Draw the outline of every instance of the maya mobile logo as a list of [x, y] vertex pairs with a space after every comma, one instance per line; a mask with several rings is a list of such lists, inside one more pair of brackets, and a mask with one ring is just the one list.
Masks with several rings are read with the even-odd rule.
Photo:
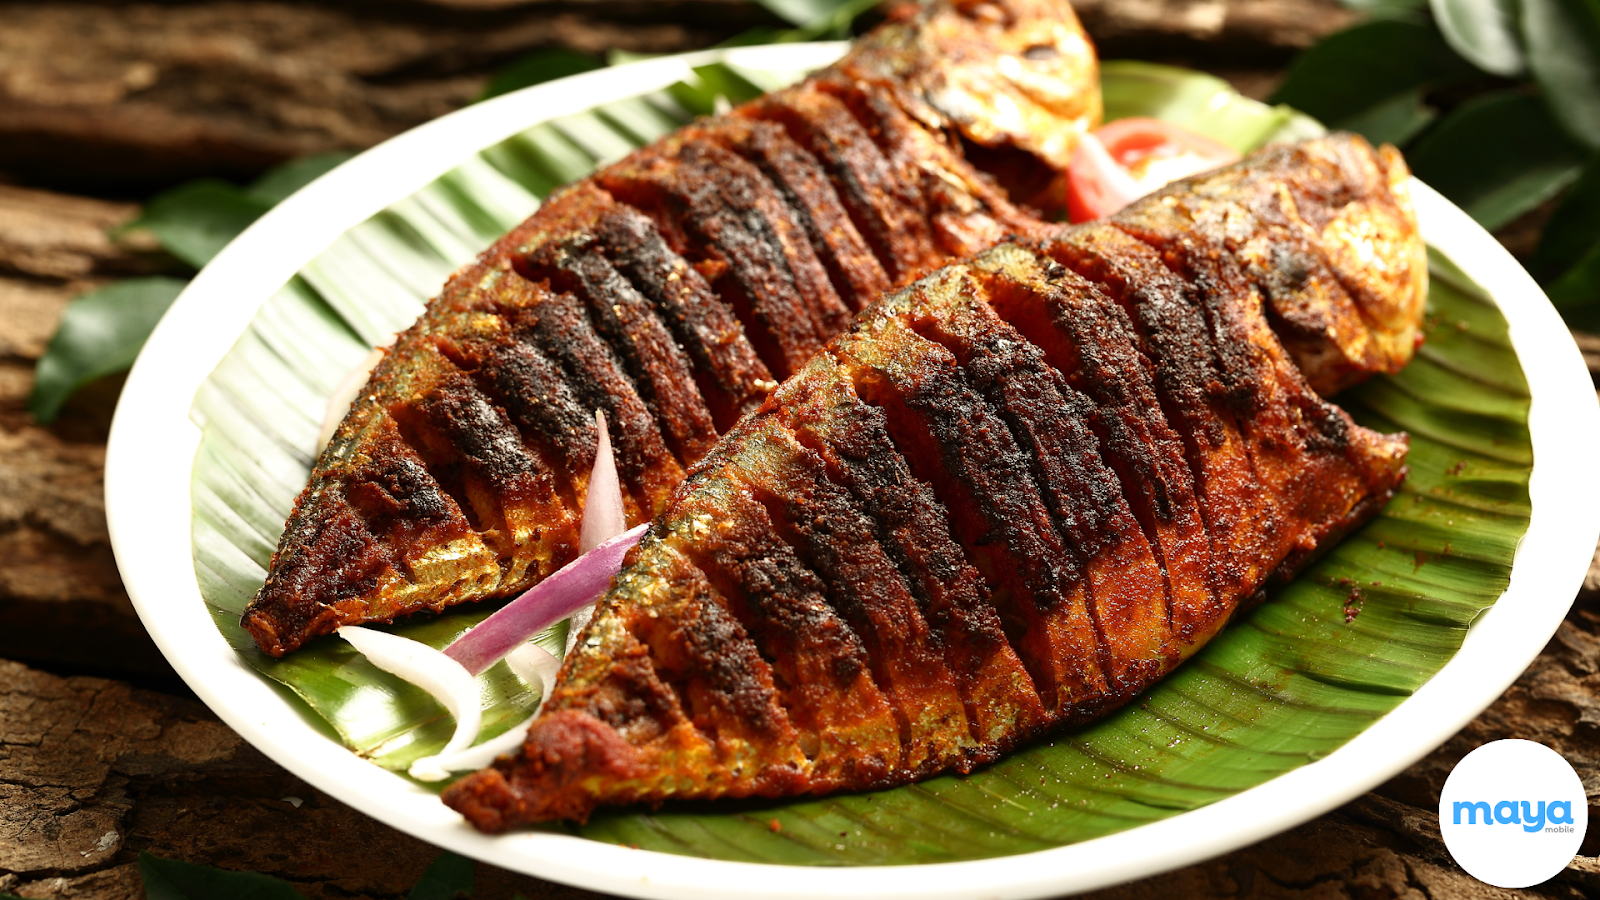
[[1466, 824], [1475, 824], [1481, 815], [1483, 824], [1510, 824], [1519, 825], [1527, 832], [1550, 831], [1556, 833], [1569, 832], [1574, 824], [1570, 800], [1550, 800], [1547, 810], [1546, 801], [1540, 800], [1534, 804], [1524, 800], [1518, 801], [1502, 800], [1492, 805], [1486, 801], [1457, 801], [1452, 802], [1453, 815], [1451, 824], [1462, 825], [1464, 814]]
[[1520, 888], [1542, 883], [1562, 870], [1577, 853], [1585, 834], [1588, 818], [1584, 787], [1569, 763], [1553, 750], [1538, 743], [1521, 740], [1501, 740], [1481, 746], [1465, 756], [1448, 777], [1441, 793], [1439, 810], [1441, 835], [1452, 856], [1471, 876], [1501, 888]]

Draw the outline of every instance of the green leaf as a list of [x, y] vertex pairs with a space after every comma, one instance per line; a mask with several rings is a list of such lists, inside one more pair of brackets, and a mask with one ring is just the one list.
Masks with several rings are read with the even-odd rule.
[[272, 168], [248, 188], [246, 192], [251, 198], [271, 206], [278, 204], [298, 190], [354, 156], [353, 152], [339, 151], [304, 156]]
[[759, 4], [791, 24], [797, 26], [805, 26], [831, 17], [840, 7], [845, 5], [846, 0], [756, 0]]
[[604, 67], [606, 62], [589, 55], [563, 48], [552, 48], [533, 52], [520, 57], [494, 75], [478, 99], [484, 100], [526, 87]]
[[1547, 222], [1530, 266], [1547, 284], [1546, 289], [1551, 300], [1573, 326], [1593, 330], [1600, 321], [1600, 160], [1592, 160]]
[[696, 115], [711, 115], [717, 113], [723, 103], [734, 105], [761, 95], [762, 89], [732, 67], [721, 63], [713, 63], [697, 67], [693, 71], [695, 78], [694, 83], [680, 82], [667, 89], [672, 97], [686, 109]]
[[611, 48], [606, 53], [605, 61], [608, 66], [616, 66], [643, 60], [658, 58], [665, 54], [655, 53], [645, 53], [629, 51], [618, 48]]
[[198, 269], [204, 266], [235, 237], [268, 210], [297, 190], [353, 156], [350, 152], [333, 152], [302, 157], [272, 168], [246, 189], [211, 177], [192, 181], [157, 195], [146, 204], [139, 218], [123, 226], [122, 230], [142, 228], [152, 232], [167, 251]]
[[822, 39], [845, 39], [851, 37], [853, 24], [862, 15], [878, 7], [882, 0], [845, 0], [835, 7], [831, 14], [821, 17], [781, 37], [781, 42], [798, 41], [808, 41]]
[[1582, 174], [1562, 200], [1545, 225], [1536, 251], [1530, 263], [1530, 268], [1537, 277], [1547, 281], [1571, 267], [1600, 244], [1600, 157], [1590, 158]]
[[785, 42], [785, 38], [790, 32], [789, 30], [760, 26], [739, 33], [715, 46], [728, 48], [746, 46], [755, 46]]
[[220, 869], [161, 858], [142, 851], [138, 858], [138, 867], [145, 891], [146, 900], [270, 900], [304, 900], [303, 896], [286, 881], [256, 873]]
[[1525, 70], [1527, 62], [1518, 28], [1517, 7], [1513, 0], [1430, 0], [1435, 20], [1448, 44], [1463, 57], [1485, 71], [1505, 77], [1515, 77]]
[[128, 229], [141, 228], [151, 231], [169, 252], [198, 269], [202, 267], [235, 237], [270, 208], [273, 203], [256, 197], [232, 184], [216, 179], [202, 179], [189, 182], [155, 197], [147, 203], [139, 218], [123, 227]]
[[1342, 4], [1346, 7], [1363, 13], [1372, 18], [1402, 18], [1420, 22], [1426, 20], [1429, 0], [1342, 0]]
[[854, 22], [862, 15], [878, 6], [882, 0], [756, 0], [762, 5], [798, 27], [790, 29], [777, 29], [761, 26], [746, 30], [721, 43], [717, 47], [729, 47], [847, 38], [851, 35]]
[[[1547, 293], [1551, 301], [1576, 328], [1577, 322], [1570, 313], [1580, 310], [1592, 310], [1600, 306], [1600, 244], [1596, 246], [1547, 286]], [[1585, 325], [1592, 323], [1593, 315], [1583, 317]]]
[[1548, 295], [1572, 327], [1600, 331], [1600, 159], [1592, 159], [1583, 174], [1567, 194], [1545, 225], [1538, 247], [1530, 264], [1532, 271], [1545, 282]]
[[[1327, 37], [1295, 58], [1284, 82], [1273, 96], [1273, 101], [1294, 107], [1332, 127], [1356, 130], [1364, 123], [1376, 122], [1393, 129], [1397, 122], [1414, 127], [1419, 115], [1408, 111], [1417, 104], [1423, 91], [1476, 76], [1476, 71], [1448, 47], [1435, 29], [1426, 23], [1393, 19], [1368, 21]], [[1391, 105], [1387, 114], [1374, 108]]]
[[1305, 137], [1323, 130], [1285, 106], [1272, 107], [1240, 96], [1227, 82], [1215, 77], [1175, 67], [1135, 61], [1111, 61], [1102, 64], [1101, 76], [1104, 117], [1107, 121], [1133, 116], [1152, 116], [1204, 133], [1244, 153], [1272, 140], [1289, 139], [1291, 132]]
[[[35, 384], [29, 407], [39, 422], [52, 422], [71, 393], [86, 383], [129, 367], [157, 321], [184, 287], [185, 281], [159, 277], [127, 280], [78, 298], [67, 310], [49, 348], [36, 367]], [[353, 153], [337, 152], [304, 157], [271, 169], [246, 190], [212, 178], [193, 181], [154, 197], [138, 219], [122, 227], [149, 229], [169, 252], [199, 269], [263, 213], [295, 191], [351, 157]]]
[[471, 894], [474, 884], [474, 864], [472, 860], [445, 850], [430, 866], [408, 895], [406, 900], [452, 900], [458, 896], [465, 897]]
[[97, 379], [129, 368], [162, 315], [186, 285], [186, 281], [165, 277], [149, 277], [122, 281], [79, 297], [67, 306], [57, 331], [35, 369], [35, 381], [28, 407], [38, 422], [53, 422], [68, 397], [78, 388]]
[[1600, 0], [1521, 0], [1523, 33], [1527, 48], [1530, 69], [1557, 118], [1570, 133], [1592, 149], [1600, 149]]
[[[615, 810], [596, 816], [576, 833], [595, 839], [696, 856], [813, 865], [901, 864], [998, 856], [1057, 846], [1134, 827], [1218, 800], [1327, 755], [1387, 712], [1452, 658], [1474, 616], [1499, 598], [1529, 515], [1528, 389], [1498, 307], [1446, 260], [1431, 260], [1429, 336], [1411, 367], [1341, 395], [1341, 402], [1367, 426], [1412, 434], [1408, 485], [1395, 502], [1132, 705], [1085, 728], [1056, 734], [968, 777], [947, 776], [889, 791], [785, 801]], [[460, 179], [402, 202], [357, 226], [269, 301], [197, 394], [191, 416], [204, 428], [194, 467], [192, 535], [197, 582], [219, 628], [245, 661], [307, 701], [307, 716], [324, 721], [364, 757], [395, 771], [445, 743], [452, 722], [432, 698], [361, 661], [337, 639], [321, 640], [279, 662], [260, 654], [238, 625], [314, 458], [316, 424], [332, 386], [365, 351], [364, 340], [414, 316], [432, 273], [456, 264], [451, 242], [436, 235], [447, 222], [469, 222], [508, 181], [537, 196], [593, 167], [609, 145], [592, 130], [597, 120], [633, 137], [693, 114], [677, 91], [635, 97], [632, 113], [609, 103], [587, 118], [542, 124], [462, 162], [461, 172], [493, 169], [499, 181]], [[1167, 116], [1246, 149], [1261, 140], [1316, 132], [1317, 124], [1299, 114], [1246, 100], [1208, 76], [1134, 64], [1107, 64], [1101, 73], [1108, 114]], [[500, 665], [482, 681], [488, 736], [525, 717], [538, 698]], [[439, 647], [490, 611], [476, 607], [405, 624], [396, 630]], [[665, 118], [651, 127], [641, 116], [641, 102]], [[551, 632], [540, 639], [559, 653], [563, 636]], [[703, 75], [690, 88], [709, 104]], [[1353, 602], [1361, 607], [1353, 622], [1343, 612]]]
[[1487, 229], [1495, 230], [1554, 196], [1577, 179], [1586, 157], [1584, 149], [1570, 139], [1538, 99], [1511, 89], [1479, 96], [1462, 104], [1408, 151], [1407, 158], [1415, 174], [1457, 204]]
[[1403, 92], [1342, 120], [1337, 127], [1361, 134], [1374, 143], [1388, 143], [1403, 145], [1428, 127], [1437, 117], [1437, 111], [1424, 103], [1424, 87]]

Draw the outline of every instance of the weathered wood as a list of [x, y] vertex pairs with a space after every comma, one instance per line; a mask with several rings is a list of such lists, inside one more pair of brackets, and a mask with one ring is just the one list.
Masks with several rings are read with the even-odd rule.
[[601, 54], [612, 47], [639, 52], [675, 52], [708, 45], [757, 23], [777, 22], [769, 13], [738, 0], [595, 0], [575, 5], [551, 2], [501, 9], [446, 9], [419, 3], [295, 4], [254, 0], [212, 0], [166, 6], [113, 3], [12, 3], [0, 7], [0, 169], [31, 181], [80, 189], [140, 190], [209, 173], [241, 178], [296, 155], [339, 149], [360, 149], [469, 103], [482, 90], [491, 72], [523, 53], [542, 47], [565, 46]]
[[[389, 898], [405, 896], [439, 851], [385, 826], [321, 794], [264, 758], [199, 704], [96, 678], [61, 678], [0, 661], [0, 891], [31, 897], [130, 900], [144, 896], [135, 863], [139, 851], [202, 864], [260, 872], [289, 880], [309, 898]], [[475, 900], [504, 900], [520, 892], [532, 900], [594, 896], [483, 866]]]
[[[321, 151], [362, 148], [471, 102], [497, 68], [530, 49], [560, 45], [597, 53], [616, 48], [639, 52], [672, 52], [706, 46], [756, 24], [779, 24], [768, 12], [738, 0], [594, 0], [580, 4], [491, 0], [421, 3], [307, 5], [257, 0], [207, 0], [191, 4], [156, 6], [115, 3], [12, 3], [0, 7], [0, 169], [27, 180], [82, 191], [138, 192], [205, 173], [241, 178], [291, 157]], [[1132, 56], [1195, 63], [1220, 70], [1253, 96], [1270, 92], [1275, 71], [1318, 36], [1348, 23], [1353, 15], [1333, 0], [1077, 0], [1086, 25], [1108, 58]]]
[[1281, 67], [1295, 54], [1327, 34], [1355, 22], [1359, 14], [1335, 0], [1071, 0], [1104, 59], [1182, 56], [1222, 68]]
[[38, 427], [26, 411], [34, 361], [43, 353], [67, 303], [78, 294], [120, 276], [151, 273], [171, 264], [147, 238], [111, 239], [107, 233], [136, 214], [135, 206], [0, 185], [0, 657], [177, 685], [177, 680], [139, 623], [122, 585], [112, 556], [105, 521], [102, 474], [106, 434], [121, 379], [96, 384], [72, 400], [52, 428]]

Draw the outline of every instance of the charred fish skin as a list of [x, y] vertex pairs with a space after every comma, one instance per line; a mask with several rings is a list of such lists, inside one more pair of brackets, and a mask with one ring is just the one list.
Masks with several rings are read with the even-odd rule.
[[[1372, 433], [1316, 393], [1276, 335], [1268, 294], [1251, 272], [1253, 244], [1143, 231], [1181, 191], [1167, 191], [1107, 220], [992, 249], [885, 296], [702, 458], [601, 602], [521, 752], [450, 786], [443, 799], [486, 832], [554, 818], [584, 818], [600, 805], [728, 796], [790, 796], [906, 783], [939, 771], [967, 771], [1047, 729], [1092, 719], [1127, 702], [1206, 643], [1238, 610], [1381, 509], [1405, 477], [1406, 436]], [[790, 729], [724, 739], [730, 708], [699, 701], [721, 669], [683, 667], [695, 622], [717, 622], [713, 636], [739, 635], [735, 656], [749, 660], [747, 696], [761, 703], [755, 723], [786, 721]], [[647, 696], [624, 702], [586, 682], [623, 657], [634, 680], [672, 690], [701, 750], [685, 754], [677, 718], [636, 741], [614, 710], [664, 704]], [[1211, 195], [1243, 206], [1279, 195], [1283, 186], [1236, 172], [1232, 190]], [[1331, 136], [1320, 146], [1267, 153], [1376, 153], [1357, 137]], [[641, 655], [642, 635], [676, 630], [671, 647]], [[1390, 251], [1405, 255], [1420, 241], [1411, 222]], [[1323, 192], [1327, 205], [1352, 192]]]
[[[1008, 148], [1046, 169], [1060, 160], [1062, 147], [1099, 120], [1094, 55], [1067, 3], [1003, 0], [993, 3], [934, 2], [862, 39], [843, 61], [802, 83], [682, 130], [551, 196], [541, 209], [457, 275], [385, 357], [317, 463], [243, 622], [263, 650], [278, 657], [343, 624], [378, 621], [523, 590], [574, 555], [572, 532], [593, 457], [595, 408], [607, 411], [631, 525], [656, 515], [687, 468], [787, 375], [797, 371], [883, 291], [1014, 234], [1034, 234], [1041, 224], [964, 157], [968, 148]], [[385, 456], [412, 460], [406, 488], [450, 498], [448, 516], [420, 500], [356, 504], [362, 467]], [[492, 460], [449, 445], [464, 417], [497, 426]], [[516, 459], [516, 471], [484, 468]]]

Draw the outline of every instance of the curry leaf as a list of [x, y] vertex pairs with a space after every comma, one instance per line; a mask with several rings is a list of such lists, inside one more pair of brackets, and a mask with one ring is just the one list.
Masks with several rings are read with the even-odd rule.
[[157, 195], [147, 203], [139, 218], [125, 225], [123, 230], [140, 228], [150, 231], [170, 253], [198, 269], [204, 266], [234, 238], [269, 209], [299, 189], [351, 157], [349, 152], [333, 152], [300, 158], [271, 169], [250, 187], [244, 189], [217, 179], [198, 179]]
[[[1547, 293], [1553, 305], [1560, 309], [1571, 325], [1593, 330], [1594, 309], [1600, 306], [1600, 244], [1596, 244], [1582, 258], [1548, 286]], [[1575, 313], [1582, 310], [1590, 314], [1580, 317], [1575, 317]]]
[[407, 896], [407, 900], [452, 900], [452, 898], [470, 896], [474, 886], [474, 865], [472, 860], [445, 850], [433, 862]]
[[305, 156], [280, 165], [270, 170], [248, 188], [246, 192], [249, 197], [271, 207], [282, 201], [303, 187], [354, 156], [353, 152], [337, 151]]
[[729, 47], [756, 46], [784, 42], [785, 37], [791, 32], [785, 29], [779, 29], [763, 26], [759, 26], [740, 33], [720, 43], [717, 47]]
[[1600, 0], [1523, 0], [1523, 32], [1527, 45], [1530, 68], [1558, 120], [1576, 137], [1592, 149], [1600, 149]]
[[1534, 274], [1542, 279], [1548, 279], [1569, 268], [1600, 243], [1600, 157], [1590, 160], [1583, 173], [1548, 220], [1530, 266]]
[[54, 421], [64, 401], [81, 385], [129, 367], [161, 316], [185, 287], [186, 282], [165, 276], [125, 280], [75, 299], [64, 312], [60, 326], [37, 365], [29, 407], [38, 422]]
[[1600, 161], [1592, 161], [1548, 221], [1530, 266], [1536, 274], [1547, 281], [1547, 293], [1571, 325], [1592, 330], [1600, 325]]
[[511, 92], [526, 87], [604, 67], [606, 62], [588, 55], [564, 48], [549, 48], [524, 55], [496, 73], [479, 97], [480, 101]]
[[254, 196], [236, 186], [220, 180], [208, 178], [189, 182], [157, 196], [147, 203], [140, 217], [125, 228], [142, 228], [152, 232], [165, 248], [175, 256], [198, 269], [202, 267], [235, 237], [271, 207], [271, 202]]
[[1338, 128], [1359, 133], [1374, 143], [1389, 143], [1403, 145], [1426, 129], [1438, 116], [1438, 111], [1424, 102], [1424, 88], [1417, 88], [1393, 96], [1338, 122]]
[[877, 7], [882, 0], [756, 0], [775, 14], [799, 27], [786, 29], [758, 26], [740, 33], [720, 43], [718, 47], [732, 47], [807, 41], [829, 38], [843, 39], [850, 36], [853, 23], [865, 13]]
[[1486, 229], [1494, 230], [1551, 198], [1578, 178], [1585, 160], [1585, 150], [1569, 138], [1538, 99], [1511, 89], [1487, 94], [1462, 104], [1408, 151], [1407, 159], [1416, 175], [1464, 209]]
[[[48, 350], [37, 365], [30, 408], [39, 422], [53, 421], [66, 399], [81, 385], [128, 367], [164, 311], [181, 291], [185, 282], [168, 277], [127, 280], [79, 298], [69, 307]], [[151, 232], [171, 254], [199, 269], [268, 209], [354, 155], [345, 151], [305, 156], [271, 169], [252, 185], [243, 189], [216, 179], [195, 180], [152, 198], [138, 218], [121, 229], [143, 228]]]
[[650, 59], [659, 58], [665, 54], [635, 52], [617, 48], [612, 48], [606, 51], [605, 61], [608, 66], [617, 66]]
[[1372, 18], [1401, 18], [1420, 22], [1424, 19], [1430, 0], [1342, 0], [1342, 4], [1346, 7], [1363, 13]]
[[1517, 8], [1512, 0], [1431, 0], [1431, 9], [1444, 38], [1457, 53], [1483, 70], [1500, 76], [1511, 77], [1523, 72], [1527, 64], [1517, 23]]
[[881, 0], [842, 0], [831, 12], [796, 29], [782, 34], [778, 38], [779, 42], [811, 41], [824, 38], [843, 39], [850, 37], [852, 25], [856, 19], [878, 6]]
[[303, 896], [286, 881], [257, 873], [227, 870], [160, 858], [147, 852], [140, 852], [138, 860], [138, 869], [144, 885], [146, 900], [216, 900], [221, 897], [233, 900], [304, 900]]
[[[1450, 50], [1436, 30], [1423, 22], [1379, 18], [1332, 35], [1298, 56], [1272, 100], [1297, 108], [1332, 127], [1347, 127], [1347, 123], [1360, 124], [1363, 116], [1373, 117], [1375, 107], [1394, 103], [1403, 113], [1407, 104], [1415, 105], [1420, 91], [1477, 76], [1476, 70]], [[1401, 117], [1414, 123], [1418, 119], [1415, 113]], [[1394, 120], [1378, 115], [1380, 121]]]
[[759, 4], [791, 24], [797, 26], [805, 26], [832, 16], [838, 8], [844, 5], [844, 0], [756, 0]]

